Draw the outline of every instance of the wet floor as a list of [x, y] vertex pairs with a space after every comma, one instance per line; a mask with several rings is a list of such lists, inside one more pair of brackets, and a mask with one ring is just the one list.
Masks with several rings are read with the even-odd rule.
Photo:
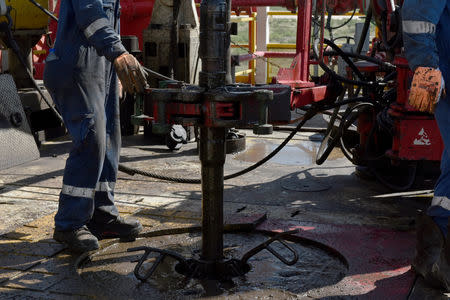
[[[292, 142], [284, 147], [277, 155], [270, 160], [270, 162], [284, 165], [299, 166], [307, 166], [315, 164], [316, 154], [320, 146], [320, 141], [315, 141], [302, 140], [298, 141]], [[278, 147], [281, 142], [280, 140], [262, 140], [248, 139], [246, 150], [234, 156], [234, 159], [254, 163], [259, 161], [264, 158], [275, 149]], [[343, 153], [334, 149], [327, 160], [334, 160], [343, 157]]]
[[[138, 240], [132, 243], [116, 244], [109, 246], [93, 256], [90, 261], [83, 263], [79, 270], [81, 276], [84, 281], [106, 298], [125, 299], [173, 299], [196, 298], [205, 296], [220, 295], [223, 300], [244, 293], [248, 295], [263, 292], [267, 295], [269, 290], [274, 295], [303, 295], [313, 290], [339, 282], [344, 276], [347, 270], [346, 264], [341, 258], [331, 251], [314, 246], [299, 243], [288, 242], [299, 254], [299, 261], [292, 266], [285, 265], [266, 250], [259, 253], [249, 260], [252, 269], [244, 276], [225, 282], [198, 280], [187, 280], [175, 271], [177, 261], [171, 258], [166, 258], [157, 269], [153, 276], [145, 282], [138, 281], [133, 273], [134, 268], [144, 251], [132, 253], [126, 252], [129, 247], [146, 246], [175, 251], [189, 258], [198, 256], [201, 243], [200, 234], [181, 234], [177, 235], [164, 236]], [[226, 258], [241, 258], [243, 254], [255, 246], [269, 238], [262, 234], [226, 234], [224, 238], [225, 252]], [[285, 257], [292, 257], [291, 253], [279, 245], [272, 244], [274, 248]], [[148, 270], [155, 259], [150, 256], [143, 268]]]

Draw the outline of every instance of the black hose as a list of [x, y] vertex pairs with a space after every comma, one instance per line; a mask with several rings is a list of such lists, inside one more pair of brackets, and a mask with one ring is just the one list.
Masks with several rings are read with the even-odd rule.
[[359, 39], [356, 51], [357, 54], [360, 54], [364, 45], [365, 40], [370, 27], [370, 23], [372, 18], [372, 6], [370, 6], [368, 11], [367, 12], [365, 20], [361, 34], [360, 39]]
[[[354, 121], [348, 120], [348, 118], [354, 110], [362, 106], [371, 105], [369, 106], [374, 106], [374, 104], [369, 102], [364, 102], [348, 108], [342, 117], [339, 126], [338, 131], [336, 136], [332, 137], [332, 130], [329, 131], [325, 136], [319, 148], [316, 158], [316, 164], [320, 165], [325, 162], [328, 157], [333, 149], [337, 146], [338, 142], [340, 142], [343, 135], [348, 128]], [[351, 154], [349, 151], [350, 156], [345, 156], [353, 163], [353, 157], [352, 159]], [[341, 101], [339, 104], [343, 105]]]
[[343, 39], [347, 39], [347, 42], [349, 42], [349, 40], [354, 40], [354, 37], [348, 36], [341, 36], [331, 39], [334, 43], [336, 40]]
[[[340, 111], [340, 105], [339, 107], [335, 107], [332, 114], [330, 114], [330, 119], [327, 126], [325, 134], [318, 151], [316, 155], [316, 162], [317, 164], [320, 160], [317, 156], [320, 155], [321, 150], [325, 145], [328, 141], [331, 136], [334, 126], [335, 122], [338, 117], [339, 109]], [[346, 91], [346, 89], [344, 89], [341, 94], [337, 100], [337, 103], [340, 103], [345, 95]], [[342, 120], [342, 118], [339, 119]]]
[[[341, 82], [353, 85], [362, 86], [367, 86], [372, 88], [382, 85], [383, 81], [376, 82], [368, 81], [364, 81], [349, 79], [345, 77], [339, 75], [327, 66], [323, 61], [319, 59], [319, 55], [318, 44], [320, 40], [316, 39], [313, 44], [313, 52], [317, 59], [319, 64], [323, 70], [335, 79]], [[368, 61], [372, 61], [390, 68], [395, 68], [392, 64], [385, 63], [371, 57], [355, 54], [345, 52], [338, 47], [340, 51], [336, 51], [336, 53], [345, 57], [360, 57], [360, 58]], [[335, 44], [328, 40], [324, 39], [325, 43], [330, 45]]]
[[319, 39], [316, 39], [313, 44], [313, 52], [316, 57], [318, 61], [319, 66], [328, 74], [336, 80], [337, 80], [344, 83], [360, 86], [361, 85], [366, 86], [373, 87], [375, 83], [374, 82], [370, 82], [355, 80], [349, 79], [345, 77], [339, 75], [334, 71], [327, 66], [323, 61], [319, 59], [319, 52], [318, 47]]
[[[314, 107], [309, 109], [303, 117], [301, 122], [297, 126], [281, 144], [268, 155], [261, 160], [251, 166], [240, 171], [229, 175], [224, 176], [224, 180], [231, 179], [240, 176], [253, 170], [265, 163], [276, 155], [297, 133], [303, 126], [307, 121], [317, 114], [319, 110], [318, 107]], [[200, 184], [202, 180], [198, 179], [182, 178], [178, 178], [167, 176], [162, 175], [151, 172], [144, 171], [126, 166], [122, 164], [119, 164], [119, 170], [128, 174], [131, 175], [137, 174], [149, 177], [170, 181], [181, 183], [194, 184]]]
[[333, 42], [327, 39], [324, 39], [324, 43], [331, 47], [334, 50], [339, 54], [358, 77], [359, 79], [364, 80], [365, 80], [365, 76], [360, 72], [358, 68], [351, 59], [350, 60], [347, 54], [337, 45]]
[[339, 140], [342, 152], [343, 152], [344, 156], [351, 162], [356, 165], [358, 163], [356, 163], [350, 150], [348, 150], [345, 144], [343, 139], [345, 134], [345, 130], [347, 130], [353, 123], [357, 118], [360, 115], [355, 115], [351, 117], [350, 117], [353, 111], [358, 108], [367, 106], [374, 107], [374, 104], [367, 102], [365, 103], [360, 103], [354, 106], [347, 109], [348, 111], [343, 118], [344, 126], [340, 129], [339, 136], [340, 134]]
[[347, 19], [344, 23], [337, 25], [339, 26], [333, 27], [331, 27], [327, 29], [334, 30], [335, 30], [343, 27], [349, 23], [353, 18], [356, 12], [358, 4], [357, 1], [354, 1], [355, 8], [354, 9], [351, 16], [350, 16], [348, 20]]
[[345, 51], [342, 50], [342, 52], [332, 51], [327, 51], [323, 52], [324, 57], [325, 56], [334, 56], [339, 55], [343, 53], [344, 55], [348, 57], [355, 58], [366, 61], [371, 62], [380, 66], [383, 68], [388, 69], [395, 69], [396, 67], [390, 63], [388, 62], [383, 61], [373, 57]]
[[34, 0], [28, 0], [47, 15], [54, 20], [58, 22], [58, 18], [51, 12], [43, 7], [37, 2]]
[[6, 33], [8, 39], [9, 45], [17, 57], [27, 73], [27, 74], [29, 78], [32, 82], [34, 87], [40, 95], [44, 101], [49, 107], [58, 119], [62, 122], [63, 122], [63, 118], [62, 117], [59, 113], [53, 106], [50, 101], [47, 97], [42, 91], [28, 67], [24, 57], [23, 57], [19, 47], [15, 40], [14, 39], [10, 28], [8, 28]]
[[[228, 175], [224, 176], [224, 180], [226, 180], [240, 176], [253, 170], [260, 166], [269, 160], [273, 157], [298, 133], [305, 123], [319, 112], [325, 110], [332, 109], [347, 104], [355, 103], [363, 101], [368, 99], [364, 97], [358, 97], [356, 98], [348, 99], [343, 101], [326, 106], [314, 106], [307, 110], [305, 114], [300, 122], [296, 127], [282, 143], [267, 156], [253, 165], [247, 168], [235, 173]], [[119, 164], [119, 170], [130, 175], [133, 175], [137, 174], [158, 179], [181, 183], [193, 184], [197, 184], [201, 183], [201, 179], [182, 178], [178, 178], [141, 170], [123, 165], [124, 164]]]
[[397, 184], [393, 182], [392, 178], [390, 178], [384, 174], [383, 174], [381, 170], [379, 170], [375, 167], [371, 168], [371, 170], [375, 176], [378, 181], [379, 181], [390, 189], [394, 191], [400, 192], [403, 191], [410, 189], [414, 184], [416, 178], [417, 170], [417, 162], [415, 162], [408, 165], [406, 170], [407, 170], [408, 177], [406, 183], [401, 184]]

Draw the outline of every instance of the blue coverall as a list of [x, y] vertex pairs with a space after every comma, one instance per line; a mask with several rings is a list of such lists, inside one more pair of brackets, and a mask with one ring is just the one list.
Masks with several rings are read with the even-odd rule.
[[448, 93], [450, 82], [450, 0], [405, 0], [402, 9], [402, 19], [403, 35], [405, 54], [411, 68], [413, 70], [420, 66], [438, 68], [441, 70], [446, 86], [446, 96], [441, 98], [435, 109], [435, 116], [444, 144], [444, 151], [441, 160], [441, 174], [436, 185], [433, 199], [430, 207], [427, 212], [439, 226], [446, 236], [447, 230], [448, 217], [450, 217], [450, 98]]
[[120, 132], [118, 80], [112, 63], [116, 57], [126, 52], [119, 35], [119, 0], [62, 0], [61, 4], [56, 41], [54, 49], [47, 58], [44, 76], [44, 82], [64, 120], [65, 125], [73, 140], [73, 147], [66, 162], [58, 211], [55, 217], [55, 229], [61, 231], [74, 230], [88, 223], [92, 218], [97, 222], [106, 222], [118, 216], [118, 211], [114, 204], [114, 187], [116, 182], [121, 138]]

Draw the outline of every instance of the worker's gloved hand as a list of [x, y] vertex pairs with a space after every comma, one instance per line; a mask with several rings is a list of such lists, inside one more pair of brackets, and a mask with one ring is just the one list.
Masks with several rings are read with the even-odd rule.
[[140, 64], [134, 56], [126, 52], [117, 57], [114, 61], [114, 66], [120, 81], [124, 90], [129, 93], [142, 93], [147, 86], [147, 83], [145, 73]]
[[425, 112], [433, 113], [434, 109], [442, 94], [444, 90], [445, 84], [440, 70], [428, 67], [418, 67], [415, 72], [412, 82], [408, 101], [411, 106], [420, 111]]

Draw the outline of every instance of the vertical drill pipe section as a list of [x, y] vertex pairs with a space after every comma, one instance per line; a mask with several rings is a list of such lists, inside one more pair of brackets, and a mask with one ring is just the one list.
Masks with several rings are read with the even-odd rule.
[[[201, 127], [200, 138], [200, 158], [202, 166], [201, 176], [202, 180], [202, 255], [201, 259], [209, 263], [219, 261], [223, 259], [223, 191], [224, 171], [223, 167], [225, 160], [225, 128], [215, 128]], [[206, 271], [214, 273], [214, 269]], [[211, 267], [214, 268], [212, 263]]]
[[230, 50], [229, 21], [230, 17], [230, 10], [229, 6], [225, 0], [202, 0], [200, 7], [200, 57], [202, 60], [202, 70], [199, 76], [199, 85], [208, 89], [212, 89], [223, 86], [227, 83], [231, 83], [231, 76], [230, 74], [231, 68], [229, 56]]
[[[226, 129], [222, 127], [210, 127], [202, 126], [200, 130], [200, 155], [202, 178], [202, 253], [201, 257], [210, 267], [206, 272], [215, 275], [215, 263], [223, 260], [223, 193], [224, 179], [223, 167], [225, 160], [225, 135]], [[230, 37], [229, 33], [230, 19], [230, 3], [225, 0], [202, 0], [200, 7], [200, 51], [199, 55], [202, 60], [202, 70], [199, 77], [199, 85], [207, 90], [223, 86], [231, 82], [230, 51]]]

